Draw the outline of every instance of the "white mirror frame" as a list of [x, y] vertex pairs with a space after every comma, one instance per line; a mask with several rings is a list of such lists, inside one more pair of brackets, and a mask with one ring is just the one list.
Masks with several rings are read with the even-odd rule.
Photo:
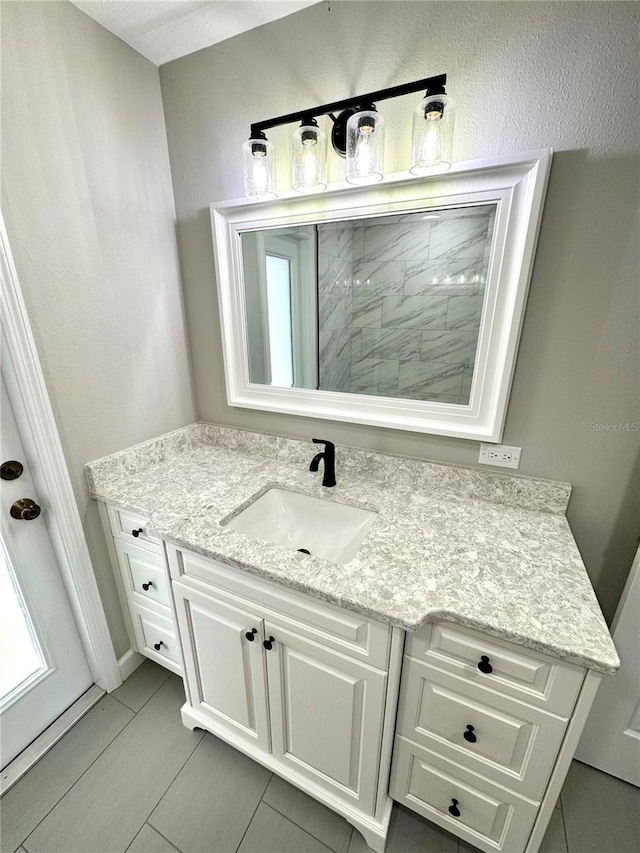
[[[501, 441], [553, 151], [544, 150], [456, 164], [445, 174], [416, 178], [400, 172], [389, 176], [375, 186], [355, 187], [345, 183], [331, 185], [325, 194], [301, 195], [290, 191], [273, 201], [258, 202], [244, 198], [210, 205], [219, 300], [228, 405], [232, 406], [492, 442]], [[469, 405], [460, 405], [348, 393], [257, 385], [250, 382], [246, 342], [246, 319], [240, 234], [244, 231], [424, 211], [435, 208], [494, 203], [498, 205]]]

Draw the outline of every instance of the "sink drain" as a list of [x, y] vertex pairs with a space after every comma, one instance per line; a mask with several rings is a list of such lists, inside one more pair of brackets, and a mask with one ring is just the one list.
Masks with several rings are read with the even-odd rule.
[[309, 555], [312, 553], [307, 549], [303, 548], [300, 548], [296, 550], [299, 552]]

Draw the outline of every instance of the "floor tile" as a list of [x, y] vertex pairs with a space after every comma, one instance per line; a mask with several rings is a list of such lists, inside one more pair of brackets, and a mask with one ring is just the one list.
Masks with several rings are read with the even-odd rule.
[[352, 829], [351, 825], [339, 815], [274, 774], [263, 797], [264, 802], [330, 848], [338, 853], [346, 853], [350, 840]]
[[240, 853], [330, 853], [329, 849], [315, 838], [264, 803], [261, 802], [237, 852]]
[[131, 844], [127, 849], [127, 853], [176, 853], [176, 848], [165, 839], [154, 829], [149, 824], [145, 824]]
[[562, 802], [569, 853], [636, 853], [640, 848], [640, 789], [574, 760], [562, 790]]
[[125, 682], [110, 695], [117, 699], [133, 711], [137, 713], [171, 675], [170, 671], [147, 658], [131, 675]]
[[[543, 840], [539, 849], [539, 853], [568, 853], [563, 816], [560, 810], [554, 809]], [[578, 851], [573, 852], [578, 853]]]
[[[407, 809], [395, 805], [392, 814], [385, 853], [417, 853], [417, 851], [429, 851], [429, 853], [458, 853], [458, 838]], [[348, 853], [366, 853], [369, 849], [360, 833], [354, 830]]]
[[184, 702], [184, 691], [181, 679], [172, 675], [28, 838], [23, 844], [29, 853], [120, 853], [128, 847], [203, 735], [199, 732], [191, 732], [182, 725], [179, 709]]
[[134, 716], [132, 712], [109, 696], [105, 696], [13, 787], [2, 798], [2, 829], [0, 835], [0, 847], [3, 853], [12, 853], [27, 837]]
[[212, 735], [207, 733], [149, 818], [149, 823], [184, 853], [194, 853], [205, 850], [209, 853], [233, 853], [240, 842], [270, 781], [271, 772]]

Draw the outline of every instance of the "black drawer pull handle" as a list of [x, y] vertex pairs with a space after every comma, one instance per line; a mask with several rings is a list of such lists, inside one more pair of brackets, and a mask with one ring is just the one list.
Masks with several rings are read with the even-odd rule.
[[461, 813], [458, 807], [459, 800], [452, 798], [452, 805], [448, 809], [451, 815], [455, 817], [460, 817]]
[[160, 651], [161, 647], [165, 645], [163, 641], [159, 641], [159, 642], [154, 643], [154, 648], [156, 651]]
[[480, 661], [477, 665], [478, 669], [482, 672], [486, 674], [490, 674], [493, 670], [493, 668], [489, 661], [489, 657], [485, 655], [482, 655]]
[[469, 743], [473, 743], [477, 742], [477, 737], [474, 733], [474, 725], [467, 725], [466, 728], [467, 729], [463, 734], [464, 739]]
[[258, 629], [254, 628], [249, 631], [245, 633], [245, 636], [248, 641], [253, 642], [257, 633], [257, 630]]
[[144, 532], [143, 528], [140, 528], [136, 530], [135, 529], [131, 531], [132, 535], [134, 538], [138, 538], [140, 534]]
[[147, 591], [153, 586], [153, 582], [151, 581], [147, 581], [149, 582], [142, 583], [142, 586], [143, 590]]
[[269, 638], [263, 641], [263, 645], [265, 649], [269, 651], [273, 648], [273, 643], [275, 642], [275, 638], [271, 635]]

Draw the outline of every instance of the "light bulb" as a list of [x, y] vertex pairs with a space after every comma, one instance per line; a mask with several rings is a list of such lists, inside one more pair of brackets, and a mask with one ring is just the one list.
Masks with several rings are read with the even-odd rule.
[[243, 143], [243, 157], [245, 190], [246, 196], [265, 199], [276, 197], [275, 186], [275, 153], [272, 145], [263, 135], [251, 138]]
[[429, 174], [444, 171], [451, 166], [451, 153], [455, 114], [454, 104], [451, 98], [443, 92], [427, 95], [414, 109], [412, 140], [411, 172], [415, 174]]
[[381, 180], [383, 176], [384, 135], [384, 118], [374, 109], [357, 112], [349, 118], [347, 124], [347, 181], [354, 184], [366, 184], [375, 183]]
[[292, 188], [299, 192], [319, 192], [326, 189], [326, 156], [327, 142], [326, 135], [317, 125], [314, 119], [303, 121], [300, 127], [295, 129], [292, 138]]

